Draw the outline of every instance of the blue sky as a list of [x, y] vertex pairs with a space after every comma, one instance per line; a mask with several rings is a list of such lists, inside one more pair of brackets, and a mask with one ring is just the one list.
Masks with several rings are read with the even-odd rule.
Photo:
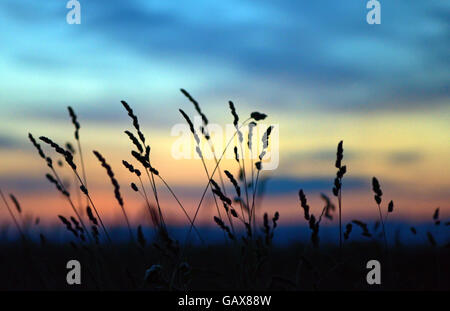
[[212, 100], [233, 95], [243, 99], [268, 105], [280, 105], [289, 110], [295, 110], [301, 100], [304, 109], [371, 110], [395, 110], [428, 109], [448, 104], [449, 90], [449, 35], [450, 5], [443, 1], [382, 1], [382, 24], [374, 26], [366, 23], [365, 1], [257, 1], [229, 1], [223, 2], [199, 1], [81, 1], [82, 25], [67, 25], [65, 1], [32, 2], [7, 0], [0, 3], [1, 51], [1, 83], [8, 92], [1, 95], [2, 103], [12, 113], [49, 102], [56, 106], [61, 102], [71, 102], [83, 105], [91, 112], [102, 102], [125, 97], [140, 104], [148, 100], [153, 107], [160, 105], [159, 100], [171, 105], [179, 98], [178, 88], [183, 87], [200, 96]]

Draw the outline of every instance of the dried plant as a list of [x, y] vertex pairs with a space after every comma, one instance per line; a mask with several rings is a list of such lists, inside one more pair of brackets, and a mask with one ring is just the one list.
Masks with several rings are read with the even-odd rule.
[[334, 182], [334, 186], [332, 190], [334, 195], [338, 198], [339, 218], [339, 242], [340, 252], [342, 255], [342, 179], [346, 171], [346, 165], [342, 165], [343, 155], [343, 141], [340, 141], [337, 148], [335, 167], [338, 169]]
[[106, 170], [109, 177], [114, 188], [114, 191], [115, 197], [118, 203], [121, 208], [122, 212], [127, 224], [128, 230], [129, 228], [130, 239], [134, 240], [133, 239], [133, 236], [130, 224], [129, 219], [125, 210], [124, 206], [124, 202], [120, 192], [120, 187], [116, 178], [115, 177], [111, 167], [106, 161], [104, 157], [97, 151], [93, 151], [94, 154], [105, 169]]
[[[153, 164], [150, 145], [143, 133], [136, 114], [126, 102], [121, 102], [132, 121], [133, 128], [124, 132], [131, 142], [131, 161], [122, 160], [122, 164], [134, 179], [127, 181], [134, 193], [140, 195], [145, 203], [156, 234], [154, 241], [150, 241], [144, 234], [146, 228], [140, 224], [133, 230], [125, 208], [125, 204], [118, 181], [110, 165], [99, 151], [92, 152], [105, 169], [113, 187], [115, 199], [120, 206], [130, 234], [130, 238], [138, 242], [129, 246], [138, 248], [147, 267], [147, 259], [155, 260], [144, 276], [145, 285], [152, 288], [174, 290], [188, 290], [190, 274], [199, 269], [187, 263], [190, 255], [186, 250], [190, 245], [189, 235], [193, 229], [203, 242], [195, 222], [206, 193], [209, 188], [216, 203], [217, 216], [213, 216], [213, 221], [225, 235], [230, 257], [233, 273], [237, 285], [243, 288], [260, 289], [267, 285], [271, 290], [275, 283], [294, 289], [299, 288], [304, 279], [297, 276], [297, 283], [270, 273], [274, 250], [274, 233], [279, 224], [280, 215], [277, 211], [271, 218], [269, 212], [262, 213], [262, 223], [256, 224], [256, 199], [262, 192], [258, 187], [265, 157], [269, 149], [269, 139], [274, 127], [269, 125], [262, 138], [260, 152], [255, 162], [252, 155], [256, 150], [253, 134], [258, 121], [264, 120], [268, 115], [254, 111], [247, 120], [241, 121], [233, 101], [228, 102], [233, 120], [234, 134], [217, 158], [208, 128], [209, 121], [196, 100], [185, 90], [181, 89], [182, 94], [194, 105], [194, 109], [202, 118], [200, 129], [196, 129], [188, 114], [179, 109], [187, 123], [196, 143], [196, 151], [202, 161], [208, 180], [192, 219], [176, 194]], [[93, 271], [87, 268], [98, 288], [102, 288], [104, 275], [119, 262], [120, 267], [111, 278], [127, 279], [135, 286], [139, 283], [128, 267], [123, 268], [126, 273], [121, 274], [122, 265], [138, 263], [134, 260], [123, 262], [114, 258], [121, 250], [111, 243], [109, 250], [105, 249], [100, 241], [100, 226], [108, 240], [112, 242], [92, 199], [87, 185], [80, 141], [80, 126], [77, 116], [72, 108], [68, 107], [70, 117], [75, 129], [74, 135], [78, 145], [77, 151], [70, 142], [60, 145], [48, 137], [41, 136], [40, 141], [51, 147], [56, 153], [55, 161], [45, 154], [39, 142], [29, 133], [28, 138], [50, 170], [45, 177], [71, 206], [75, 214], [57, 216], [73, 240], [68, 244], [83, 258], [91, 260]], [[347, 169], [343, 163], [343, 140], [337, 146], [335, 166], [337, 170], [332, 192], [338, 201], [337, 207], [325, 193], [319, 194], [324, 203], [319, 214], [310, 207], [303, 188], [298, 191], [302, 215], [307, 222], [310, 238], [299, 257], [299, 266], [309, 271], [313, 289], [317, 289], [324, 280], [340, 270], [345, 271], [344, 263], [352, 257], [342, 259], [342, 239], [347, 240], [357, 232], [368, 238], [376, 237], [382, 227], [384, 242], [387, 251], [386, 225], [388, 217], [394, 210], [394, 202], [389, 200], [384, 218], [381, 208], [383, 193], [376, 177], [372, 178], [372, 187], [380, 218], [373, 226], [360, 220], [353, 220], [342, 228], [342, 181]], [[177, 240], [172, 239], [164, 218], [159, 200], [156, 181], [163, 183], [182, 210], [189, 222], [189, 229], [182, 249]], [[339, 260], [322, 260], [317, 256], [324, 255], [323, 245], [319, 248], [321, 222], [324, 218], [332, 222], [335, 210], [339, 210]], [[88, 203], [82, 209], [89, 220], [88, 231], [71, 198], [73, 191], [58, 174], [68, 168], [72, 171], [81, 192], [85, 194]], [[7, 201], [0, 190], [3, 201], [25, 242], [24, 229], [28, 229], [24, 211], [14, 195], [10, 195]], [[436, 256], [437, 265], [440, 248], [440, 237], [434, 233], [443, 226], [423, 231]], [[233, 148], [235, 160], [232, 164], [239, 167], [234, 176], [231, 169], [222, 170], [219, 166], [228, 148]], [[214, 156], [215, 164], [213, 171], [206, 167], [201, 146], [203, 138], [207, 140]], [[437, 207], [432, 217], [434, 225], [441, 226], [440, 211]], [[42, 246], [48, 247], [47, 239], [42, 232], [38, 234]], [[244, 145], [243, 126], [248, 126], [248, 136]], [[30, 217], [36, 228], [40, 222], [40, 218]], [[222, 171], [226, 177], [227, 185], [233, 194], [229, 193], [222, 178]], [[246, 152], [250, 152], [251, 164], [245, 163]], [[145, 191], [149, 185], [152, 189], [154, 200]], [[412, 235], [420, 235], [415, 227], [409, 227]], [[345, 251], [351, 252], [356, 249], [346, 243]], [[327, 267], [328, 262], [333, 262], [331, 269], [322, 271], [321, 267]], [[80, 166], [83, 170], [82, 178], [78, 172]], [[146, 174], [148, 179], [148, 184], [143, 179]], [[131, 207], [127, 202], [127, 210]], [[444, 222], [447, 227], [450, 222]]]

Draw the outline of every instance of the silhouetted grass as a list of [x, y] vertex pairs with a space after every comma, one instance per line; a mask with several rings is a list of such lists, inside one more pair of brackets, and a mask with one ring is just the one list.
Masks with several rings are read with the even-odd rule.
[[[196, 100], [186, 91], [181, 89], [202, 119], [202, 126], [197, 130], [185, 110], [179, 110], [189, 127], [206, 174], [205, 186], [194, 214], [190, 216], [181, 201], [151, 160], [151, 148], [134, 111], [126, 101], [121, 102], [132, 121], [133, 131], [124, 131], [132, 143], [131, 160], [121, 160], [134, 181], [127, 181], [136, 195], [140, 196], [148, 211], [155, 234], [153, 238], [146, 237], [143, 222], [133, 229], [125, 209], [125, 200], [121, 195], [119, 183], [104, 156], [97, 151], [93, 152], [110, 179], [115, 197], [122, 211], [130, 236], [129, 243], [113, 241], [90, 194], [79, 134], [81, 126], [73, 108], [67, 107], [75, 130], [74, 135], [78, 148], [77, 154], [69, 141], [64, 147], [46, 136], [38, 138], [62, 158], [73, 175], [78, 186], [70, 190], [61, 180], [59, 170], [64, 168], [62, 160], [56, 169], [51, 158], [30, 133], [28, 137], [49, 169], [46, 178], [66, 200], [71, 208], [63, 215], [56, 215], [70, 236], [68, 244], [51, 244], [40, 229], [38, 218], [33, 228], [26, 228], [21, 216], [23, 207], [12, 193], [8, 198], [0, 191], [3, 202], [22, 239], [15, 243], [0, 242], [0, 278], [10, 280], [0, 285], [4, 289], [70, 289], [65, 281], [65, 261], [74, 258], [79, 259], [86, 274], [80, 289], [220, 290], [226, 289], [285, 290], [318, 290], [341, 289], [354, 290], [377, 289], [450, 289], [449, 247], [438, 243], [431, 231], [419, 233], [414, 226], [409, 228], [413, 236], [425, 235], [430, 245], [405, 247], [396, 242], [395, 247], [388, 248], [386, 229], [388, 215], [394, 212], [394, 203], [390, 200], [384, 217], [381, 206], [383, 193], [378, 179], [374, 177], [372, 181], [379, 217], [372, 231], [367, 223], [357, 219], [343, 226], [342, 215], [346, 213], [342, 203], [343, 178], [348, 168], [341, 163], [344, 157], [343, 140], [338, 143], [335, 166], [337, 171], [331, 191], [337, 199], [339, 236], [335, 240], [339, 243], [323, 245], [320, 240], [321, 223], [324, 217], [332, 221], [336, 206], [326, 194], [320, 194], [325, 204], [319, 214], [314, 214], [308, 203], [307, 194], [300, 188], [298, 194], [303, 216], [310, 231], [309, 242], [282, 247], [274, 246], [273, 241], [281, 215], [276, 210], [273, 215], [257, 213], [258, 187], [263, 173], [264, 159], [270, 146], [270, 136], [274, 126], [268, 126], [260, 142], [253, 143], [253, 130], [267, 115], [256, 111], [241, 122], [234, 103], [229, 100], [234, 132], [224, 149], [216, 153], [208, 128], [209, 121]], [[158, 190], [160, 186], [167, 188], [186, 218], [189, 229], [182, 244], [172, 237], [165, 219], [166, 212], [159, 199]], [[207, 246], [195, 223], [209, 188], [213, 197], [217, 212], [211, 220], [224, 234], [224, 242], [220, 245]], [[382, 260], [383, 274], [388, 276], [381, 286], [369, 287], [366, 282], [365, 263], [372, 259]], [[237, 196], [227, 194], [220, 164], [226, 152], [232, 146], [234, 151], [239, 176], [228, 170], [222, 170]], [[208, 169], [201, 148], [202, 139], [206, 140], [214, 158], [214, 169]], [[438, 207], [432, 216], [433, 223], [441, 230], [448, 230], [449, 222], [441, 223]], [[72, 201], [73, 192], [85, 194], [86, 203]], [[195, 232], [202, 244], [194, 246], [191, 242], [191, 231]], [[351, 237], [360, 233], [367, 242], [357, 242]], [[245, 162], [245, 145], [250, 155], [250, 167]], [[378, 236], [380, 223], [384, 247], [380, 247]], [[249, 130], [246, 143], [242, 131], [246, 126]], [[259, 145], [260, 152], [255, 162], [252, 157]], [[81, 163], [81, 177], [76, 163]], [[35, 235], [41, 243], [32, 242]], [[221, 183], [215, 181], [216, 172]], [[27, 263], [30, 269], [21, 269]], [[11, 208], [10, 201], [17, 210]]]

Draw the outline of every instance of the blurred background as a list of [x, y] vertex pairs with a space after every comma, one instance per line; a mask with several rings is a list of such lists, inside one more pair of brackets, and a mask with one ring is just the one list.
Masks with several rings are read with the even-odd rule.
[[[421, 223], [430, 222], [434, 210], [440, 206], [441, 218], [447, 217], [450, 210], [449, 139], [450, 94], [449, 89], [450, 3], [442, 1], [381, 1], [381, 25], [366, 24], [366, 1], [222, 1], [91, 1], [81, 0], [81, 25], [69, 25], [66, 21], [66, 1], [39, 1], [5, 0], [0, 3], [0, 186], [5, 194], [14, 193], [22, 205], [24, 216], [40, 217], [42, 225], [58, 224], [57, 214], [71, 215], [70, 206], [45, 179], [47, 167], [27, 139], [28, 132], [53, 138], [59, 144], [74, 143], [73, 129], [66, 107], [70, 104], [78, 114], [90, 192], [108, 226], [121, 223], [122, 219], [107, 175], [93, 155], [92, 150], [99, 150], [111, 165], [122, 188], [126, 208], [135, 224], [144, 222], [144, 201], [128, 187], [133, 178], [120, 163], [124, 159], [131, 161], [129, 140], [123, 131], [132, 128], [131, 122], [120, 103], [124, 99], [132, 106], [151, 145], [153, 163], [179, 196], [192, 216], [207, 180], [200, 160], [175, 160], [171, 154], [172, 145], [177, 138], [171, 135], [172, 126], [184, 122], [177, 109], [182, 108], [191, 116], [195, 114], [192, 106], [178, 90], [183, 87], [196, 98], [212, 123], [224, 124], [233, 122], [227, 103], [232, 99], [243, 120], [253, 111], [261, 111], [269, 115], [264, 124], [279, 124], [279, 168], [262, 174], [266, 177], [264, 198], [259, 201], [259, 213], [280, 211], [280, 224], [293, 225], [304, 224], [297, 194], [299, 188], [305, 189], [313, 213], [319, 213], [324, 205], [319, 193], [330, 195], [336, 170], [334, 166], [336, 147], [340, 140], [344, 140], [344, 162], [349, 170], [343, 180], [343, 217], [345, 221], [356, 219], [375, 220], [378, 216], [371, 187], [372, 175], [380, 180], [385, 208], [389, 200], [395, 200], [395, 210], [390, 219], [398, 222]], [[173, 199], [161, 185], [162, 206], [167, 219], [174, 225], [186, 225], [186, 220]], [[200, 213], [198, 223], [210, 227], [215, 210], [210, 192]], [[61, 174], [69, 185], [75, 182], [69, 170], [62, 168]], [[0, 210], [0, 223], [10, 222], [2, 202]], [[224, 168], [234, 165], [232, 161], [224, 161]]]

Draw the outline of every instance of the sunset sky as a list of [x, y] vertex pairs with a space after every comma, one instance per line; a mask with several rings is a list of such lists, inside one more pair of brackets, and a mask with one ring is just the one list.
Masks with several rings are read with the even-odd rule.
[[[197, 159], [175, 160], [170, 150], [177, 137], [170, 135], [174, 125], [185, 123], [177, 109], [182, 108], [192, 117], [196, 114], [192, 104], [179, 92], [180, 87], [186, 89], [197, 99], [210, 122], [224, 126], [233, 122], [227, 101], [233, 101], [243, 121], [254, 111], [265, 112], [269, 117], [261, 123], [279, 125], [279, 168], [261, 174], [268, 179], [260, 212], [281, 212], [281, 222], [294, 223], [302, 219], [302, 211], [298, 202], [298, 189], [305, 188], [313, 213], [319, 213], [324, 204], [320, 199], [321, 192], [330, 196], [336, 169], [334, 165], [337, 143], [344, 140], [344, 163], [349, 168], [343, 182], [344, 219], [376, 219], [377, 213], [370, 182], [373, 175], [381, 181], [384, 209], [389, 199], [395, 202], [394, 219], [430, 222], [434, 210], [440, 206], [442, 218], [448, 218], [450, 210], [450, 134], [450, 63], [450, 1], [382, 1], [381, 25], [367, 25], [365, 1], [195, 1], [92, 1], [81, 0], [81, 25], [67, 25], [65, 1], [39, 1], [5, 0], [0, 3], [0, 187], [4, 193], [14, 193], [22, 204], [25, 215], [40, 216], [44, 224], [57, 222], [56, 214], [72, 215], [68, 204], [44, 178], [47, 168], [27, 139], [28, 131], [36, 137], [44, 135], [63, 145], [69, 141], [74, 144], [72, 127], [66, 106], [74, 107], [81, 124], [81, 138], [92, 196], [108, 224], [122, 220], [108, 177], [91, 151], [99, 150], [111, 165], [123, 190], [125, 205], [135, 223], [142, 222], [144, 201], [128, 187], [134, 179], [121, 164], [121, 159], [132, 160], [130, 153], [132, 146], [123, 131], [132, 129], [132, 123], [119, 101], [126, 100], [138, 115], [144, 133], [150, 141], [153, 164], [174, 189], [192, 215], [207, 181], [201, 161]], [[171, 222], [181, 224], [187, 221], [161, 183], [162, 206]], [[210, 224], [215, 209], [210, 192], [200, 214], [200, 222]], [[0, 208], [0, 224], [9, 221], [2, 202]], [[63, 168], [60, 173], [69, 183], [74, 181], [69, 170]], [[227, 160], [223, 166], [237, 173], [235, 162]], [[55, 156], [46, 145], [44, 150], [50, 155]], [[208, 161], [211, 171], [214, 162]]]

